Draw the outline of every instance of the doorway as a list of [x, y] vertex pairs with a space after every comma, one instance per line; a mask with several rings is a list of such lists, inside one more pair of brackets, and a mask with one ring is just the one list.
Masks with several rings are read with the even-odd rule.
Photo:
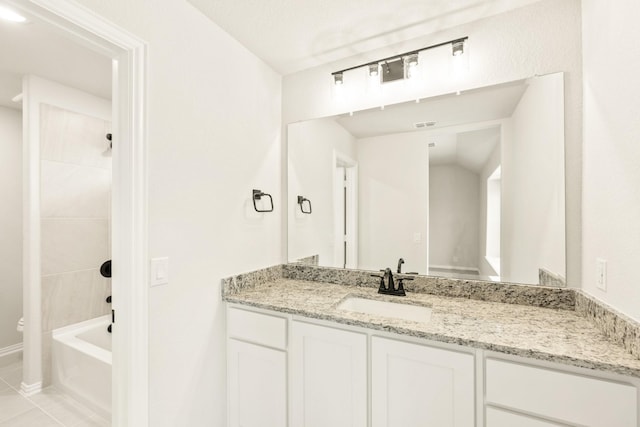
[[[114, 147], [112, 153], [113, 168], [112, 237], [112, 256], [116, 266], [112, 284], [113, 308], [117, 314], [117, 333], [113, 333], [113, 426], [148, 426], [147, 271], [145, 133], [145, 43], [75, 3], [53, 2], [46, 0], [8, 0], [8, 5], [35, 22], [46, 25], [78, 43], [110, 59], [113, 78], [112, 86]], [[42, 357], [40, 312], [42, 294], [39, 256], [41, 248], [41, 242], [39, 218], [32, 216], [24, 223], [23, 312], [25, 318], [24, 351], [25, 370], [22, 377], [21, 390], [24, 395], [37, 394], [42, 385], [42, 370], [39, 362]], [[24, 177], [39, 178], [38, 146], [33, 143], [23, 145]], [[23, 208], [27, 213], [39, 208], [39, 179], [31, 179], [25, 186]], [[29, 128], [25, 128], [25, 140], [31, 141]], [[29, 102], [29, 95], [25, 94], [25, 102]]]
[[358, 257], [358, 182], [358, 166], [356, 162], [345, 155], [334, 150], [333, 155], [333, 190], [334, 212], [334, 267], [356, 269]]

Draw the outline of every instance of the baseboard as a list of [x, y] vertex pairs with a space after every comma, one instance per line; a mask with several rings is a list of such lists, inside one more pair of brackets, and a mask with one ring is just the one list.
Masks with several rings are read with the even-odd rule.
[[7, 347], [1, 348], [0, 349], [0, 358], [17, 353], [21, 352], [23, 348], [23, 343], [19, 343]]
[[41, 381], [31, 384], [26, 384], [22, 381], [21, 386], [20, 394], [21, 394], [26, 397], [29, 397], [38, 393], [42, 390], [42, 381]]

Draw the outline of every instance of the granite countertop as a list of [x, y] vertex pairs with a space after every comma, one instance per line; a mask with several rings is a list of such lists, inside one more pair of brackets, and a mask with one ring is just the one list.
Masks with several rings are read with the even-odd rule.
[[[223, 294], [223, 299], [228, 302], [256, 307], [280, 312], [432, 340], [587, 368], [640, 377], [640, 361], [621, 346], [607, 339], [599, 329], [585, 317], [572, 310], [547, 308], [409, 292], [406, 297], [400, 297], [379, 295], [376, 288], [335, 284], [287, 278], [275, 278], [252, 286]], [[394, 319], [341, 310], [336, 307], [344, 299], [351, 296], [432, 307], [431, 321], [424, 323]]]

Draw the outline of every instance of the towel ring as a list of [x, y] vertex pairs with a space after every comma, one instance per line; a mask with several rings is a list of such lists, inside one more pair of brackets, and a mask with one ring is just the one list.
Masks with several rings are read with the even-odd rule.
[[[302, 196], [297, 196], [297, 202], [299, 205], [302, 213], [305, 214], [311, 214], [312, 212], [312, 208], [311, 201], [308, 199]], [[308, 210], [305, 210], [304, 206], [304, 202], [308, 202]]]
[[[260, 190], [253, 189], [252, 192], [252, 197], [254, 209], [257, 212], [272, 212], [274, 209], [273, 200], [271, 195], [263, 192]], [[256, 200], [261, 200], [262, 198], [263, 197], [268, 197], [270, 201], [270, 209], [262, 210], [258, 208], [256, 204]]]

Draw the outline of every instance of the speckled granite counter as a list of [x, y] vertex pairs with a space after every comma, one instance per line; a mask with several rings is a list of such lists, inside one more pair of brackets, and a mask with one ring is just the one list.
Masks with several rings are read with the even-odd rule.
[[[239, 276], [223, 280], [223, 299], [229, 302], [307, 317], [427, 339], [593, 369], [640, 377], [640, 361], [621, 346], [607, 339], [593, 322], [574, 310], [549, 308], [532, 305], [517, 304], [447, 296], [409, 291], [407, 297], [380, 296], [374, 286], [362, 286], [344, 285], [282, 277], [282, 265], [271, 269], [262, 270], [258, 276]], [[431, 320], [426, 323], [398, 320], [337, 309], [338, 303], [350, 296], [429, 306], [432, 308]]]

